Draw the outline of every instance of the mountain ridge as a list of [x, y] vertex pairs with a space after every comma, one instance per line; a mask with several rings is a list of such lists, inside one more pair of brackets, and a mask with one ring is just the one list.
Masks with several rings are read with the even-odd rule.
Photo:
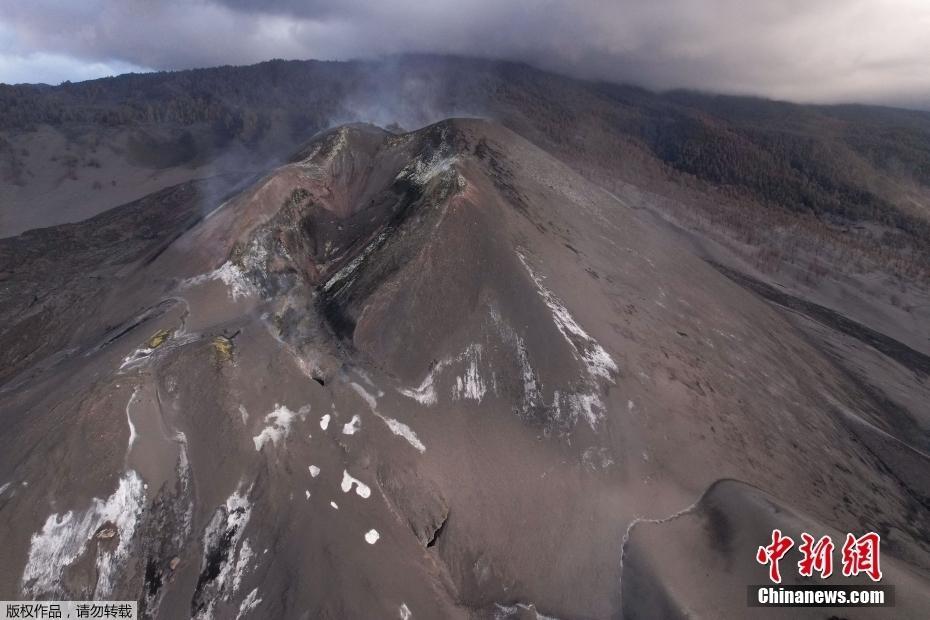
[[[557, 617], [636, 617], [698, 609], [710, 615], [743, 613], [745, 587], [765, 571], [752, 560], [761, 535], [775, 526], [834, 532], [866, 525], [886, 535], [884, 570], [903, 587], [896, 603], [906, 613], [925, 607], [928, 588], [914, 573], [930, 563], [926, 527], [919, 521], [925, 461], [908, 449], [902, 427], [790, 318], [724, 276], [645, 210], [635, 209], [516, 133], [490, 121], [457, 118], [401, 134], [355, 124], [322, 134], [283, 164], [222, 201], [185, 189], [105, 214], [118, 235], [48, 258], [59, 279], [35, 278], [36, 300], [6, 314], [0, 345], [43, 332], [50, 341], [43, 355], [3, 364], [18, 376], [4, 383], [0, 470], [12, 475], [0, 495], [0, 539], [14, 560], [0, 569], [0, 591], [38, 595], [108, 595], [136, 598], [152, 617], [234, 617], [245, 608], [273, 618], [305, 611], [322, 617], [415, 614], [427, 617], [512, 618], [534, 611]], [[56, 243], [56, 234], [96, 225], [96, 221], [0, 241], [0, 246]], [[5, 286], [30, 277], [30, 261], [20, 262]], [[710, 575], [699, 590], [680, 576], [688, 570]], [[139, 214], [149, 218], [154, 235], [135, 235]], [[682, 554], [682, 539], [695, 540], [695, 552]], [[98, 257], [114, 252], [115, 269]]]

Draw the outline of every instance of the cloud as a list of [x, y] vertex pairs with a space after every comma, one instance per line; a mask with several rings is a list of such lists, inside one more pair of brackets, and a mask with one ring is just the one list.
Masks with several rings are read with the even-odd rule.
[[136, 73], [149, 71], [148, 69], [119, 61], [104, 62], [94, 61], [84, 61], [65, 55], [38, 52], [23, 55], [0, 53], [0, 81], [13, 84], [22, 83], [35, 83], [58, 84], [65, 81], [80, 81], [135, 72]]
[[0, 53], [8, 60], [0, 65], [0, 81], [28, 71], [8, 59], [36, 57], [69, 58], [78, 63], [174, 69], [225, 64], [245, 64], [273, 58], [347, 59], [403, 52], [438, 52], [519, 60], [585, 77], [634, 82], [655, 89], [683, 87], [734, 93], [748, 93], [806, 101], [856, 100], [930, 103], [930, 36], [930, 4], [922, 0], [753, 0], [667, 0], [647, 3], [633, 0], [517, 0], [423, 1], [337, 0], [85, 0], [79, 3], [62, 0], [0, 1], [0, 27], [16, 34], [9, 41], [0, 36]]

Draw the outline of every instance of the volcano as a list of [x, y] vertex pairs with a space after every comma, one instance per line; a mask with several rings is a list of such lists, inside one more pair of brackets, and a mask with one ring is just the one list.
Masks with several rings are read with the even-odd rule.
[[[768, 570], [754, 559], [773, 529], [834, 533], [874, 530], [883, 534], [885, 579], [896, 586], [895, 617], [919, 617], [930, 608], [930, 481], [926, 443], [907, 416], [897, 417], [758, 286], [710, 261], [632, 195], [609, 192], [518, 135], [488, 120], [453, 118], [405, 134], [359, 123], [318, 134], [281, 165], [200, 212], [206, 183], [190, 180], [86, 220], [0, 240], [4, 271], [0, 357], [4, 425], [0, 432], [0, 512], [0, 592], [7, 598], [138, 600], [143, 618], [713, 618], [746, 616], [746, 585], [764, 583]], [[794, 618], [825, 618], [822, 608], [791, 610]], [[856, 618], [886, 617], [881, 609], [856, 609]], [[926, 356], [905, 347], [917, 371]], [[784, 583], [804, 583], [790, 570]]]

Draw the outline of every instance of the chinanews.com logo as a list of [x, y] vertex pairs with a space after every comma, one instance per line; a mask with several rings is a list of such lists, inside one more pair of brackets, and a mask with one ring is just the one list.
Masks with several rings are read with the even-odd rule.
[[[860, 536], [848, 533], [839, 551], [840, 565], [835, 569], [846, 578], [866, 575], [873, 584], [838, 584], [835, 580], [829, 584], [782, 585], [782, 563], [795, 546], [795, 540], [778, 529], [773, 529], [770, 544], [758, 547], [755, 560], [768, 568], [768, 577], [773, 585], [753, 585], [748, 587], [747, 601], [750, 606], [771, 607], [889, 607], [894, 605], [894, 587], [890, 585], [875, 585], [883, 579], [880, 558], [881, 536], [873, 531]], [[837, 549], [833, 539], [828, 535], [817, 538], [806, 532], [802, 532], [797, 550], [801, 557], [796, 564], [800, 577], [826, 579], [835, 574], [834, 556]]]

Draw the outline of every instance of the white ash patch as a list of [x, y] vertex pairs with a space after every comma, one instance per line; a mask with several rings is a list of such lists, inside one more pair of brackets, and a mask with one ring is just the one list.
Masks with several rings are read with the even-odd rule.
[[245, 424], [248, 422], [249, 414], [247, 410], [241, 403], [238, 407], [238, 412], [239, 412], [242, 423]]
[[416, 401], [425, 406], [430, 406], [436, 404], [437, 400], [436, 392], [434, 386], [434, 373], [438, 370], [435, 368], [429, 372], [425, 378], [417, 388], [402, 388], [397, 390], [403, 395]]
[[364, 536], [365, 540], [368, 544], [373, 545], [379, 540], [380, 536], [379, 532], [375, 529], [370, 529]]
[[366, 403], [374, 411], [377, 407], [377, 397], [369, 392], [362, 386], [355, 382], [351, 382], [350, 386]]
[[360, 416], [356, 414], [352, 418], [349, 422], [343, 425], [342, 433], [346, 435], [353, 435], [359, 431], [361, 427], [361, 420]]
[[551, 616], [544, 615], [538, 612], [534, 604], [517, 603], [512, 605], [504, 605], [496, 602], [495, 609], [494, 620], [516, 620], [520, 618], [524, 618], [528, 612], [533, 614], [536, 620], [560, 620]]
[[319, 424], [322, 430], [327, 430], [331, 419], [331, 415], [327, 413], [322, 416]]
[[488, 391], [479, 371], [479, 365], [482, 353], [482, 349], [481, 345], [474, 344], [467, 347], [463, 357], [466, 365], [464, 375], [456, 378], [456, 383], [453, 389], [453, 400], [466, 399], [470, 399], [480, 402]]
[[0, 496], [2, 496], [8, 488], [10, 488], [12, 484], [11, 482], [7, 482], [2, 485], [0, 485]]
[[392, 433], [403, 438], [413, 447], [421, 453], [425, 452], [426, 448], [424, 444], [419, 439], [414, 431], [406, 424], [394, 419], [378, 414], [388, 427]]
[[581, 460], [584, 467], [590, 471], [605, 470], [614, 465], [614, 460], [609, 450], [603, 447], [595, 447], [593, 446], [588, 448], [583, 452]]
[[412, 617], [412, 613], [406, 603], [402, 603], [399, 609], [399, 614], [400, 620], [410, 620]]
[[60, 515], [56, 513], [49, 516], [40, 531], [32, 536], [28, 557], [22, 578], [23, 593], [33, 597], [65, 594], [61, 582], [63, 572], [83, 555], [88, 544], [99, 528], [108, 522], [114, 524], [119, 538], [116, 548], [112, 551], [98, 550], [96, 561], [98, 581], [95, 591], [95, 598], [104, 598], [112, 592], [113, 578], [128, 558], [138, 520], [144, 508], [145, 494], [141, 477], [133, 470], [124, 473], [114, 493], [106, 499], [93, 498], [89, 508], [81, 512], [69, 511]]
[[554, 391], [551, 407], [553, 414], [553, 419], [564, 425], [574, 425], [580, 418], [587, 422], [593, 430], [597, 430], [597, 426], [605, 414], [606, 409], [598, 394], [593, 390], [585, 393], [581, 391], [569, 392]]
[[521, 377], [523, 386], [522, 411], [524, 415], [532, 409], [543, 405], [543, 400], [537, 375], [530, 362], [527, 348], [524, 340], [513, 328], [508, 325], [496, 310], [492, 309], [490, 315], [492, 321], [502, 339], [513, 347], [517, 362], [520, 368]]
[[442, 126], [440, 136], [439, 144], [431, 148], [425, 153], [421, 153], [398, 173], [396, 180], [404, 179], [419, 186], [425, 185], [436, 176], [444, 172], [451, 170], [453, 165], [457, 160], [456, 156], [451, 155], [452, 151], [451, 145], [448, 140], [448, 129]]
[[194, 506], [193, 499], [191, 492], [191, 483], [190, 464], [188, 454], [188, 444], [186, 436], [182, 431], [175, 434], [175, 440], [178, 444], [178, 463], [176, 469], [181, 488], [182, 497], [186, 497], [188, 501], [184, 514], [182, 515], [181, 532], [177, 535], [176, 542], [180, 545], [187, 537], [191, 533]]
[[305, 499], [309, 501], [311, 497], [311, 493], [310, 491], [305, 489]]
[[136, 399], [141, 388], [136, 386], [126, 406], [126, 411], [127, 421], [130, 433], [128, 441], [127, 454], [128, 455], [132, 448], [138, 436], [136, 429], [131, 417], [131, 406]]
[[631, 520], [626, 529], [621, 541], [619, 557], [619, 576], [617, 582], [617, 587], [620, 587], [622, 581], [626, 548], [629, 542], [632, 532], [636, 525], [641, 523], [662, 524], [670, 522], [696, 511], [703, 497], [715, 486], [711, 484], [695, 502], [676, 512], [665, 517], [655, 518], [635, 517]]
[[119, 368], [116, 374], [123, 374], [128, 371], [133, 370], [165, 355], [166, 353], [197, 340], [200, 337], [196, 334], [184, 333], [181, 329], [170, 333], [168, 338], [159, 346], [154, 348], [143, 345], [139, 347], [123, 359]]
[[369, 255], [382, 244], [387, 237], [388, 233], [386, 230], [368, 244], [361, 252], [329, 278], [323, 287], [323, 292], [328, 292], [337, 285], [345, 281], [347, 284], [351, 284], [354, 279], [354, 275], [360, 266]]
[[[523, 395], [520, 412], [525, 416], [538, 416], [540, 410], [547, 410], [550, 421], [565, 430], [574, 425], [580, 417], [595, 431], [607, 411], [599, 395], [598, 379], [606, 379], [613, 384], [613, 375], [619, 370], [609, 355], [574, 319], [559, 299], [542, 283], [542, 279], [533, 272], [523, 254], [517, 250], [517, 255], [534, 282], [538, 293], [552, 314], [555, 326], [569, 345], [575, 358], [582, 362], [584, 371], [570, 391], [554, 390], [551, 403], [543, 396], [541, 383], [531, 363], [527, 343], [512, 327], [507, 324], [496, 309], [491, 309], [491, 319], [503, 341], [512, 345], [516, 362], [520, 369], [523, 386]], [[495, 380], [493, 373], [491, 379]]]
[[[521, 373], [523, 392], [520, 413], [525, 416], [534, 415], [536, 410], [547, 409], [550, 421], [563, 428], [567, 428], [575, 424], [579, 418], [584, 419], [594, 431], [605, 413], [605, 406], [598, 395], [597, 384], [591, 375], [579, 377], [580, 389], [569, 391], [554, 390], [551, 402], [547, 402], [542, 391], [542, 386], [531, 363], [525, 340], [510, 326], [506, 323], [496, 310], [492, 308], [490, 317], [503, 341], [511, 345]], [[496, 379], [492, 373], [492, 380]]]
[[366, 384], [373, 390], [377, 392], [376, 396], [380, 398], [383, 396], [383, 391], [380, 390], [368, 374], [363, 369], [359, 368], [354, 368], [353, 372], [361, 378], [365, 384]]
[[479, 367], [483, 350], [482, 344], [469, 344], [462, 353], [452, 357], [443, 359], [435, 363], [421, 383], [417, 388], [398, 388], [399, 393], [418, 402], [422, 405], [427, 406], [435, 405], [438, 401], [435, 383], [437, 377], [444, 369], [456, 363], [464, 363], [463, 375], [457, 377], [452, 389], [452, 396], [454, 400], [470, 399], [480, 402], [488, 391], [487, 385], [480, 372]]
[[377, 411], [377, 400], [376, 396], [367, 391], [364, 387], [352, 381], [350, 385], [369, 406], [373, 414], [383, 421], [392, 433], [404, 439], [413, 447], [422, 453], [425, 452], [425, 446], [419, 439], [414, 431], [406, 424], [395, 419], [383, 415]]
[[312, 478], [314, 478], [318, 477], [321, 471], [319, 467], [315, 465], [310, 465], [308, 468], [310, 474]]
[[[319, 354], [312, 351], [306, 351], [299, 353], [288, 347], [287, 349], [301, 373], [308, 378], [318, 382], [320, 381], [323, 374]], [[279, 338], [276, 339], [283, 343]]]
[[575, 352], [583, 361], [591, 377], [601, 377], [613, 383], [613, 377], [618, 371], [618, 367], [612, 358], [603, 347], [578, 324], [558, 297], [542, 283], [542, 279], [535, 273], [522, 253], [517, 250], [517, 255], [532, 279], [536, 285], [537, 291], [552, 313], [556, 325], [560, 332]]
[[204, 586], [204, 592], [197, 593], [208, 599], [202, 609], [194, 616], [192, 620], [207, 620], [212, 619], [216, 601], [225, 600], [238, 589], [253, 554], [251, 547], [246, 541], [239, 545], [251, 516], [252, 506], [248, 498], [248, 490], [244, 494], [236, 489], [215, 512], [204, 533], [203, 540], [203, 556], [201, 564], [201, 575], [205, 574], [212, 562], [218, 562], [218, 570], [215, 578]]
[[253, 560], [254, 553], [248, 539], [243, 541], [233, 572], [232, 592], [235, 593], [239, 591], [244, 577], [249, 569], [250, 562]]
[[229, 201], [224, 201], [213, 209], [205, 216], [204, 215], [204, 220], [207, 220], [211, 218], [216, 214], [223, 209], [228, 205]]
[[525, 342], [522, 337], [516, 336], [516, 351], [517, 357], [521, 370], [521, 375], [523, 383], [524, 407], [524, 412], [531, 407], [539, 405], [542, 401], [542, 396], [535, 371], [530, 363], [527, 348]]
[[565, 394], [564, 398], [573, 420], [580, 416], [594, 429], [605, 411], [603, 404], [597, 394], [593, 393], [574, 393], [570, 394]]
[[268, 425], [257, 435], [253, 439], [256, 451], [260, 451], [267, 442], [271, 441], [276, 448], [278, 443], [287, 437], [290, 431], [291, 424], [295, 418], [303, 418], [310, 412], [310, 405], [302, 406], [296, 413], [287, 407], [276, 403], [274, 410], [265, 416], [264, 420]]
[[264, 600], [258, 597], [258, 588], [254, 588], [243, 600], [240, 605], [236, 618], [236, 620], [240, 620], [243, 618], [253, 610]]
[[454, 156], [443, 156], [438, 152], [434, 152], [429, 159], [425, 159], [417, 158], [400, 172], [398, 178], [405, 178], [421, 186], [428, 184], [434, 178], [439, 175], [452, 169], [458, 158]]
[[[309, 173], [313, 173], [311, 178], [321, 179], [337, 155], [346, 149], [348, 145], [348, 128], [343, 126], [333, 131], [331, 135], [317, 141], [303, 159], [294, 165], [304, 169]], [[328, 150], [323, 156], [319, 155], [324, 148]]]
[[337, 510], [339, 509], [338, 505], [335, 501], [331, 501], [330, 504], [330, 505], [333, 509]]
[[356, 488], [355, 490], [357, 495], [365, 499], [369, 498], [371, 494], [371, 490], [370, 487], [359, 480], [353, 477], [345, 470], [341, 484], [341, 488], [344, 493], [349, 493], [354, 485]]
[[144, 346], [138, 348], [124, 358], [118, 371], [121, 373], [127, 370], [130, 370], [139, 366], [146, 361], [156, 349]]
[[234, 300], [255, 294], [255, 288], [248, 279], [243, 271], [232, 263], [227, 261], [213, 273], [213, 279], [219, 279], [227, 286], [229, 295]]
[[183, 280], [180, 285], [181, 288], [189, 288], [201, 285], [211, 281], [221, 280], [227, 287], [229, 296], [235, 301], [242, 297], [248, 297], [253, 295], [258, 291], [239, 267], [228, 260], [213, 271]]

